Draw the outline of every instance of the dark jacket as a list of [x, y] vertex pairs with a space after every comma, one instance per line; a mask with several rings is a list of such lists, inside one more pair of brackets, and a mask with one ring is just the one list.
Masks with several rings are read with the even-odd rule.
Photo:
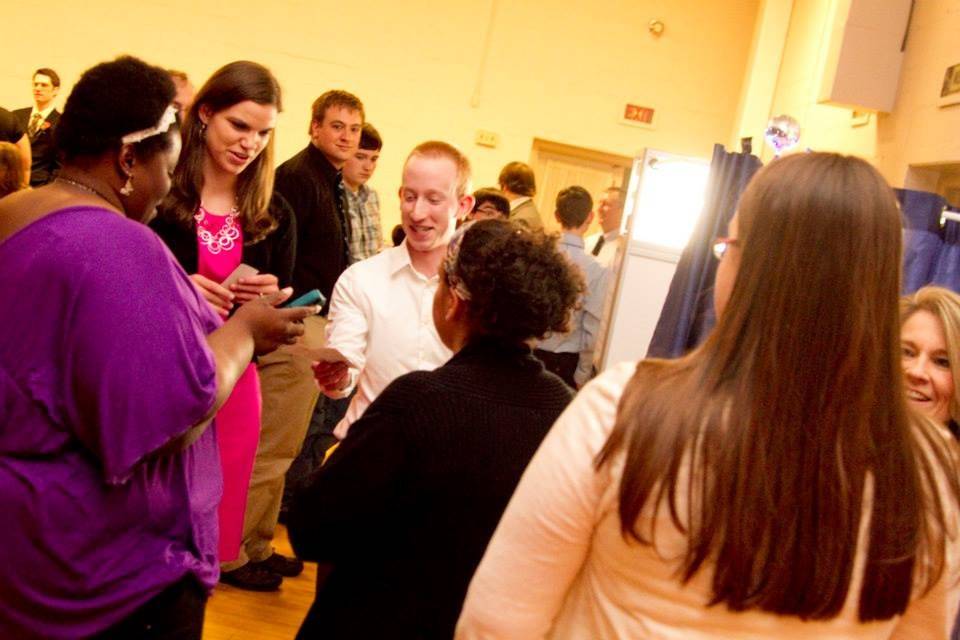
[[571, 391], [555, 375], [547, 373], [526, 347], [509, 346], [492, 339], [476, 339], [452, 357], [448, 363], [433, 372], [415, 372], [399, 377], [374, 401], [328, 461], [296, 492], [288, 521], [290, 539], [299, 558], [333, 564], [329, 577], [322, 584], [297, 638], [451, 638], [468, 584], [525, 467], [557, 417], [571, 400]]
[[[270, 213], [277, 221], [278, 225], [275, 230], [255, 244], [243, 246], [243, 262], [255, 268], [260, 272], [275, 275], [281, 288], [291, 285], [296, 251], [296, 222], [293, 214], [283, 197], [274, 192], [270, 205]], [[197, 273], [198, 265], [198, 248], [195, 224], [191, 223], [189, 227], [184, 225], [161, 207], [157, 215], [149, 225], [164, 241], [185, 271], [189, 274]]]
[[349, 264], [348, 228], [341, 190], [341, 173], [326, 158], [323, 153], [311, 144], [278, 167], [276, 173], [275, 188], [290, 204], [296, 216], [298, 256], [294, 269], [293, 282], [297, 295], [317, 287], [329, 301], [336, 281]]
[[[46, 184], [53, 180], [60, 167], [58, 155], [54, 142], [54, 130], [60, 118], [60, 112], [54, 109], [49, 115], [39, 130], [30, 139], [32, 161], [31, 165], [30, 186], [37, 187]], [[14, 116], [18, 118], [19, 123], [24, 131], [28, 130], [32, 106], [13, 111]]]

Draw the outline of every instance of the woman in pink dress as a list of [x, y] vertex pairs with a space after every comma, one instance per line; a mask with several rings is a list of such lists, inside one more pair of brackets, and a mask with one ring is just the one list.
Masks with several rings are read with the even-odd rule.
[[[287, 203], [273, 193], [274, 168], [272, 134], [281, 105], [280, 86], [267, 68], [253, 62], [239, 61], [220, 68], [201, 88], [183, 123], [183, 151], [173, 177], [173, 186], [152, 227], [165, 240], [210, 306], [225, 319], [237, 305], [290, 284], [295, 254], [295, 221]], [[219, 510], [219, 558], [222, 564], [236, 559], [240, 549], [248, 488], [259, 438], [261, 401], [256, 365], [251, 363], [215, 419], [222, 466], [224, 491]], [[267, 590], [277, 588], [276, 577], [266, 572], [244, 577], [244, 587]], [[252, 265], [259, 272], [226, 285], [225, 281], [240, 264]], [[229, 583], [231, 571], [221, 577]]]

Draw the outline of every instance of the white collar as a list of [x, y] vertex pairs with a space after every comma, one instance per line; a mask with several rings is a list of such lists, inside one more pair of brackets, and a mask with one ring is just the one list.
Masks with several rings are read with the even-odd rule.
[[584, 237], [571, 231], [563, 230], [561, 236], [560, 243], [567, 245], [582, 248], [586, 247]]
[[521, 196], [510, 202], [510, 210], [512, 211], [514, 210], [526, 202], [531, 200], [531, 198], [526, 196]]
[[406, 240], [404, 240], [401, 244], [395, 247], [388, 249], [384, 253], [388, 253], [389, 267], [389, 272], [392, 276], [405, 268], [407, 268], [417, 277], [423, 280], [429, 281], [439, 276], [428, 277], [420, 272], [414, 267], [409, 251]]

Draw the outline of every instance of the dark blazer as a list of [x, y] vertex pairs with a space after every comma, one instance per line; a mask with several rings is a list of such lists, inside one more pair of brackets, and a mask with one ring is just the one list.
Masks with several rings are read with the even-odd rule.
[[436, 371], [417, 371], [395, 379], [369, 407], [325, 465], [313, 473], [295, 493], [288, 519], [289, 536], [299, 558], [333, 564], [327, 580], [318, 582], [316, 598], [297, 637], [333, 639], [451, 639], [470, 580], [521, 475], [550, 427], [572, 398], [572, 393], [560, 379], [545, 371], [526, 346], [507, 345], [490, 338], [475, 339]]
[[[253, 245], [244, 244], [242, 260], [262, 273], [272, 274], [277, 277], [281, 288], [288, 286], [292, 283], [293, 269], [296, 251], [296, 223], [293, 213], [283, 197], [275, 192], [270, 202], [270, 211], [278, 223], [278, 227], [266, 237]], [[184, 270], [189, 274], [196, 273], [198, 266], [198, 249], [195, 225], [186, 226], [176, 219], [166, 210], [160, 207], [157, 216], [148, 224], [165, 242]]]
[[[275, 188], [290, 204], [296, 216], [298, 253], [293, 280], [297, 295], [317, 287], [330, 301], [334, 284], [350, 263], [348, 236], [349, 230], [341, 190], [341, 173], [329, 162], [321, 151], [309, 144], [306, 148], [279, 166], [276, 171]], [[327, 314], [328, 306], [324, 306], [322, 313]]]
[[[60, 118], [60, 112], [54, 109], [34, 135], [30, 137], [32, 160], [31, 168], [30, 185], [36, 187], [46, 184], [53, 180], [60, 166], [58, 155], [54, 142], [54, 130]], [[28, 107], [13, 111], [24, 131], [28, 131], [30, 116], [33, 107]]]

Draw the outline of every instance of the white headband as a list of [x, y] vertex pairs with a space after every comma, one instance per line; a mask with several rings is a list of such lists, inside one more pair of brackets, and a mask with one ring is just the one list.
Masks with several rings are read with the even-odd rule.
[[171, 104], [163, 113], [158, 123], [153, 127], [124, 135], [121, 139], [122, 144], [133, 144], [138, 143], [147, 138], [167, 132], [176, 119], [177, 112]]
[[448, 244], [445, 256], [442, 262], [443, 272], [447, 280], [450, 290], [462, 300], [468, 302], [471, 298], [471, 294], [466, 285], [457, 273], [459, 262], [459, 255], [462, 241], [468, 229], [474, 225], [475, 221], [471, 221], [464, 224], [454, 232]]

